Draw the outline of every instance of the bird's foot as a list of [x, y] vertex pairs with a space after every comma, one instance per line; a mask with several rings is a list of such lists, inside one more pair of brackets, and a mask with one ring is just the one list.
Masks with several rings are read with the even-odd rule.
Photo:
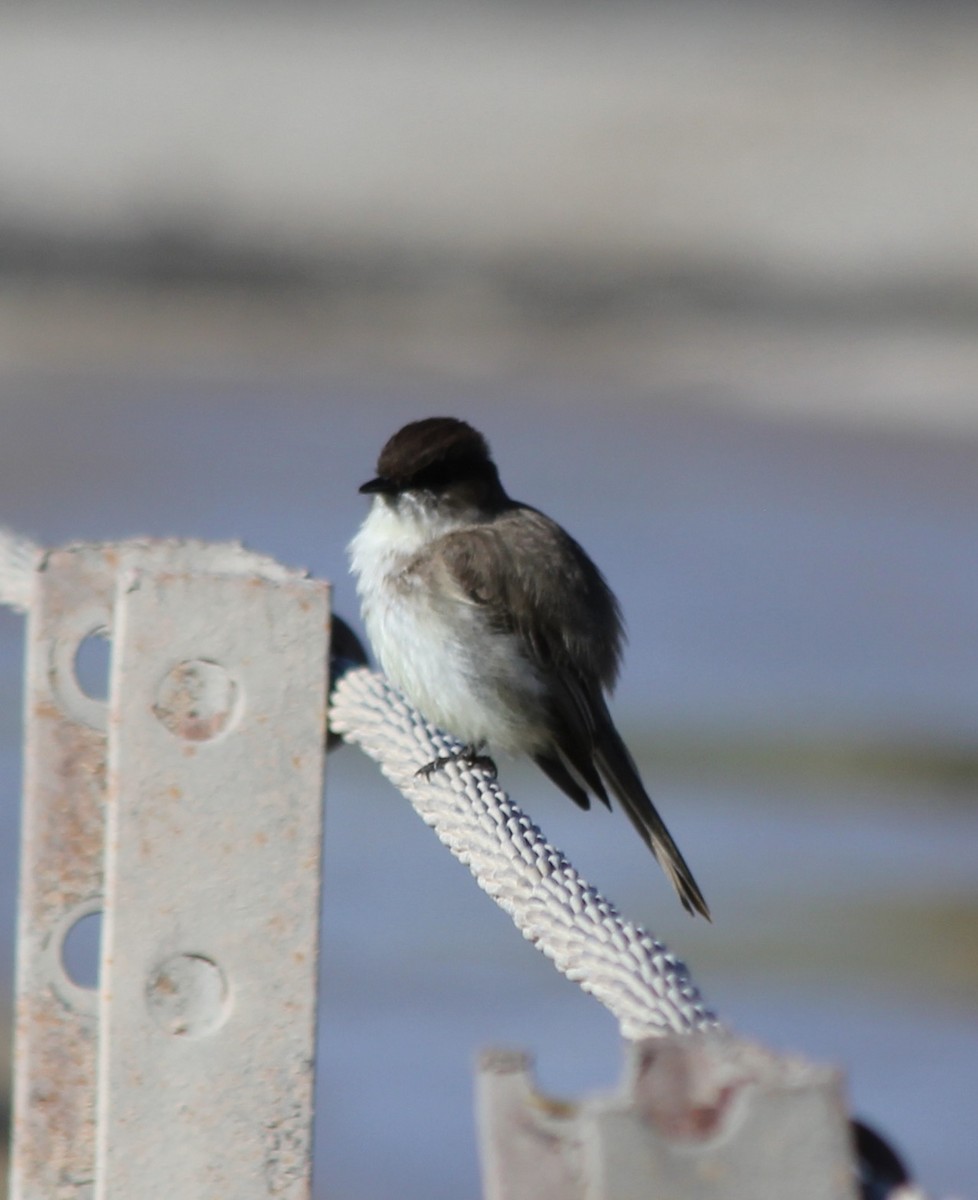
[[471, 745], [464, 745], [459, 750], [447, 755], [441, 755], [417, 770], [415, 774], [427, 780], [437, 771], [442, 769], [448, 764], [453, 762], [470, 769], [482, 770], [494, 781], [497, 776], [497, 767], [491, 756], [479, 752], [478, 747]]

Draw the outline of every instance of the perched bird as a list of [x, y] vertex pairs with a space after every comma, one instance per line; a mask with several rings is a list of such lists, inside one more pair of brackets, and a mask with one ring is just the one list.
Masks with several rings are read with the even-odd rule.
[[368, 637], [386, 674], [426, 719], [466, 742], [464, 758], [494, 767], [486, 750], [529, 756], [580, 808], [589, 809], [591, 795], [610, 807], [609, 791], [615, 796], [673, 884], [685, 909], [709, 917], [709, 909], [681, 854], [645, 790], [633, 760], [613, 724], [605, 699], [618, 674], [624, 635], [619, 605], [599, 570], [571, 535], [541, 512], [507, 496], [485, 438], [468, 424], [455, 418], [435, 417], [410, 423], [391, 437], [378, 456], [377, 476], [358, 489], [373, 497], [371, 508], [349, 549]]

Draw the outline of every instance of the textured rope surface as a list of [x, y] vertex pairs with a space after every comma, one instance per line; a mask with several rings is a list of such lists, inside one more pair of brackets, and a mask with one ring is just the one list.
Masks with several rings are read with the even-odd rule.
[[0, 604], [22, 613], [26, 613], [30, 605], [33, 572], [36, 561], [42, 554], [42, 549], [29, 540], [0, 526]]
[[524, 936], [545, 953], [561, 972], [599, 1000], [617, 1017], [623, 1037], [633, 1039], [717, 1026], [685, 967], [654, 936], [623, 920], [614, 907], [586, 882], [485, 771], [450, 762], [426, 779], [417, 775], [418, 768], [460, 747], [458, 741], [429, 726], [381, 676], [364, 668], [348, 672], [333, 691], [330, 726], [347, 741], [361, 746], [457, 858], [469, 867], [477, 882], [511, 917]]

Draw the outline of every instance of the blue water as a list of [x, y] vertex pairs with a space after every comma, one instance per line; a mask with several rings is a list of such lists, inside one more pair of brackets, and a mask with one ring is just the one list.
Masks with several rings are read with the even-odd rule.
[[[175, 377], [68, 379], [8, 378], [0, 459], [0, 520], [48, 544], [144, 534], [241, 537], [256, 548], [334, 579], [338, 612], [356, 612], [343, 551], [364, 509], [355, 487], [370, 475], [379, 444], [404, 420], [441, 411], [469, 417], [490, 435], [511, 491], [559, 517], [592, 552], [620, 595], [631, 629], [630, 654], [617, 705], [626, 727], [665, 737], [670, 733], [870, 737], [903, 745], [975, 748], [978, 707], [978, 446], [960, 441], [839, 431], [741, 418], [712, 407], [623, 394], [591, 399], [568, 389], [468, 385], [460, 398], [412, 384], [372, 386], [347, 381], [216, 384]], [[916, 968], [915, 948], [887, 927], [903, 975], [871, 976], [819, 916], [852, 907], [939, 903], [949, 897], [978, 910], [978, 809], [974, 796], [915, 777], [894, 794], [883, 784], [725, 776], [715, 763], [705, 779], [674, 774], [654, 780], [661, 804], [715, 911], [714, 928], [688, 921], [625, 823], [603, 813], [581, 815], [529, 771], [508, 773], [516, 796], [588, 877], [685, 957], [720, 1014], [754, 1037], [845, 1066], [856, 1109], [894, 1138], [934, 1194], [978, 1194], [978, 1140], [973, 1137], [978, 1030], [974, 999]], [[473, 1060], [480, 1047], [503, 1043], [535, 1051], [543, 1085], [570, 1094], [616, 1081], [620, 1051], [613, 1020], [524, 942], [402, 800], [354, 750], [332, 760], [328, 790], [318, 1182], [336, 1200], [475, 1197], [479, 1191], [470, 1098]], [[19, 724], [20, 621], [0, 614], [0, 977], [10, 977]], [[816, 934], [833, 964], [822, 977], [800, 970], [791, 948]], [[752, 948], [762, 935], [776, 948], [761, 957]]]
[[[702, 989], [724, 1018], [748, 1035], [846, 1068], [854, 1108], [894, 1140], [935, 1193], [974, 1193], [978, 1156], [973, 1135], [978, 1014], [914, 972], [915, 947], [905, 946], [906, 980], [866, 978], [840, 938], [833, 969], [822, 979], [777, 961], [715, 962], [714, 943], [748, 940], [760, 932], [786, 941], [803, 934], [822, 902], [857, 908], [868, 897], [906, 901], [908, 889], [921, 900], [950, 888], [973, 896], [978, 813], [951, 813], [944, 822], [911, 810], [884, 818], [871, 802], [828, 813], [817, 795], [785, 795], [782, 808], [735, 791], [725, 798], [682, 787], [660, 788], [660, 800], [718, 915], [714, 928], [697, 927], [684, 915], [622, 823], [602, 814], [579, 814], [528, 777], [515, 792], [582, 871], [689, 960]], [[327, 871], [323, 1111], [321, 1171], [345, 1195], [388, 1196], [402, 1179], [403, 1194], [477, 1195], [470, 1102], [472, 1058], [479, 1047], [500, 1043], [534, 1050], [544, 1085], [567, 1096], [612, 1085], [617, 1080], [620, 1049], [613, 1021], [599, 1006], [560, 978], [480, 892], [397, 795], [369, 775], [349, 751], [331, 762]], [[363, 1155], [365, 1131], [381, 1129], [391, 1157]]]

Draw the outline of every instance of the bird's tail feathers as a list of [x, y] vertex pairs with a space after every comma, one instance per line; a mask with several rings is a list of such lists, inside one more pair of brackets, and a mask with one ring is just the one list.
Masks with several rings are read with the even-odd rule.
[[595, 761], [599, 770], [631, 821], [658, 861], [675, 889], [685, 909], [691, 914], [698, 913], [710, 921], [709, 908], [683, 856], [642, 784], [637, 768], [629, 752], [608, 717], [595, 739]]

